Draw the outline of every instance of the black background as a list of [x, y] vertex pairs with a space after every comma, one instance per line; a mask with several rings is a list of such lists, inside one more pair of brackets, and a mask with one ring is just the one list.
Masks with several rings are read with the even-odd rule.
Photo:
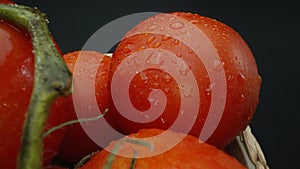
[[54, 37], [64, 53], [80, 49], [89, 37], [97, 30], [107, 23], [125, 15], [140, 12], [160, 12], [187, 11], [211, 17], [223, 22], [235, 29], [241, 35], [251, 48], [257, 62], [260, 74], [263, 80], [261, 91], [260, 101], [254, 118], [251, 124], [254, 133], [261, 145], [265, 154], [271, 169], [295, 168], [299, 168], [298, 155], [300, 140], [299, 134], [300, 112], [298, 108], [299, 100], [300, 73], [299, 36], [300, 25], [297, 11], [299, 7], [294, 2], [288, 1], [266, 1], [240, 0], [182, 0], [178, 1], [172, 0], [121, 0], [123, 1], [109, 0], [104, 1], [98, 0], [89, 1], [77, 0], [40, 0], [17, 0], [18, 3], [37, 7], [41, 10], [46, 13], [50, 21], [49, 27]]

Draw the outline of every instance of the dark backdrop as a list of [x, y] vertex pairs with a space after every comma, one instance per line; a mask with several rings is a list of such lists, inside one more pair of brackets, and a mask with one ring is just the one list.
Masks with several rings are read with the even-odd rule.
[[80, 49], [89, 37], [99, 28], [109, 22], [122, 16], [139, 12], [153, 11], [157, 12], [188, 11], [208, 16], [219, 20], [229, 25], [241, 34], [252, 50], [256, 59], [263, 81], [262, 86], [260, 100], [255, 116], [251, 124], [252, 128], [264, 151], [271, 169], [299, 168], [298, 160], [300, 156], [298, 154], [300, 142], [299, 132], [300, 114], [297, 104], [299, 104], [300, 68], [299, 39], [300, 21], [297, 14], [298, 7], [295, 3], [288, 1], [263, 1], [256, 2], [252, 0], [154, 0], [108, 0], [104, 1], [98, 0], [91, 0], [87, 1], [79, 0], [19, 0], [16, 2], [32, 6], [36, 6], [41, 10], [47, 14], [50, 21], [50, 30], [64, 53]]

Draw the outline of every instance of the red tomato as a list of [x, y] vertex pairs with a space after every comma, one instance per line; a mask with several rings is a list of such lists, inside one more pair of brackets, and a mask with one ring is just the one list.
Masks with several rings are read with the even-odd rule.
[[[0, 168], [16, 168], [17, 155], [20, 149], [20, 144], [24, 119], [28, 106], [32, 91], [33, 85], [34, 58], [32, 52], [32, 46], [30, 36], [26, 33], [0, 19], [0, 42], [1, 46], [0, 51], [0, 76], [2, 79], [0, 86], [1, 93], [0, 98], [0, 162]], [[64, 134], [64, 128], [53, 133], [45, 138], [43, 155], [44, 161], [44, 165], [49, 164], [55, 155], [62, 141]], [[64, 113], [65, 112], [62, 101], [58, 101], [57, 105], [51, 107], [51, 113], [46, 125], [46, 130], [65, 121], [66, 117]]]
[[[220, 148], [224, 147], [248, 125], [252, 118], [258, 101], [261, 79], [258, 73], [256, 63], [250, 49], [238, 33], [228, 26], [216, 20], [194, 14], [177, 12], [170, 14], [160, 14], [144, 21], [131, 30], [119, 44], [113, 55], [110, 78], [110, 85], [112, 104], [110, 112], [106, 117], [117, 122], [121, 132], [125, 134], [136, 132], [140, 129], [147, 128], [175, 129], [177, 131], [186, 132], [202, 139], [200, 134], [205, 126], [207, 131], [212, 130], [213, 134], [205, 141]], [[207, 120], [209, 125], [204, 126]]]
[[[92, 68], [96, 66], [96, 68], [100, 61], [101, 66], [97, 69], [95, 88], [96, 97], [99, 107], [102, 113], [108, 106], [108, 92], [107, 87], [108, 73], [109, 71], [111, 58], [100, 53], [93, 51], [76, 51], [65, 54], [63, 57], [69, 68], [71, 72], [74, 72], [74, 67], [79, 65], [77, 61], [80, 61], [82, 65], [86, 65], [84, 68], [86, 71], [92, 71]], [[79, 123], [69, 126], [66, 132], [65, 138], [58, 154], [58, 159], [67, 162], [72, 163], [76, 163], [88, 154], [94, 151], [101, 149], [99, 146], [92, 141], [83, 129]], [[68, 110], [69, 120], [75, 120], [78, 118], [75, 111], [72, 98], [77, 91], [74, 91], [73, 95], [68, 97]], [[94, 73], [90, 72], [87, 76], [85, 75], [81, 75], [79, 71], [79, 73], [73, 75], [74, 80], [73, 85], [75, 89], [77, 84], [81, 80], [87, 80], [83, 78], [90, 78], [88, 77]], [[85, 86], [80, 86], [76, 88], [84, 92], [87, 90]], [[87, 103], [87, 106], [90, 98], [86, 98], [80, 103], [84, 104]], [[80, 72], [82, 68], [78, 68]], [[79, 55], [81, 59], [79, 60]]]
[[[112, 162], [111, 169], [131, 168], [148, 169], [155, 169], [159, 168], [164, 169], [168, 168], [185, 169], [190, 168], [197, 169], [195, 168], [208, 169], [246, 169], [243, 165], [238, 162], [235, 158], [230, 156], [219, 150], [215, 147], [200, 141], [195, 137], [189, 135], [185, 136], [180, 133], [176, 133], [171, 131], [165, 131], [165, 135], [157, 135], [162, 133], [162, 130], [154, 129], [144, 129], [135, 134], [131, 134], [129, 138], [150, 138], [146, 142], [152, 145], [153, 149], [149, 151], [149, 147], [143, 146], [139, 146], [125, 142], [121, 144], [117, 152], [120, 154], [115, 157]], [[102, 168], [109, 163], [108, 159], [111, 154], [107, 150], [102, 150], [93, 156], [81, 169], [97, 169]], [[132, 154], [133, 149], [139, 156], [147, 151], [147, 157], [141, 158], [137, 158], [133, 168], [132, 165], [132, 158], [127, 157], [120, 155], [122, 153]], [[179, 138], [180, 136], [185, 138], [169, 150], [158, 154], [155, 153], [169, 146], [168, 144]], [[112, 142], [109, 146], [113, 149], [122, 141], [120, 139], [116, 142]]]
[[15, 3], [9, 0], [0, 0], [0, 4], [12, 4]]

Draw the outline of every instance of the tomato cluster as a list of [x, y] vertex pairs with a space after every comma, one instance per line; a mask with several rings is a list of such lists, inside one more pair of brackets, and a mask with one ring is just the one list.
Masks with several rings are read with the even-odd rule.
[[[84, 93], [91, 89], [87, 86], [80, 86], [80, 81], [92, 81], [96, 100], [100, 112], [108, 111], [104, 116], [105, 120], [118, 132], [124, 135], [135, 133], [143, 129], [159, 128], [165, 130], [169, 129], [191, 135], [201, 139], [206, 126], [206, 122], [217, 121], [215, 126], [211, 125], [213, 132], [204, 141], [219, 148], [223, 148], [229, 143], [250, 123], [258, 101], [260, 85], [261, 81], [253, 55], [245, 42], [232, 28], [216, 20], [190, 13], [177, 12], [168, 14], [159, 14], [142, 22], [126, 34], [119, 44], [111, 57], [94, 51], [78, 51], [67, 53], [62, 56], [68, 67], [73, 74], [73, 95], [63, 98], [59, 98], [52, 104], [50, 114], [46, 126], [46, 130], [58, 125], [78, 118], [78, 111], [87, 109], [76, 109], [74, 95], [85, 97]], [[31, 96], [33, 85], [34, 60], [30, 36], [26, 31], [4, 20], [0, 20], [0, 77], [4, 79], [0, 84], [1, 93], [0, 98], [0, 168], [16, 168], [17, 155], [20, 149], [20, 142], [24, 120]], [[43, 163], [45, 167], [55, 161], [72, 164], [79, 162], [84, 156], [101, 149], [97, 142], [89, 137], [89, 133], [78, 123], [74, 123], [50, 134], [44, 139]], [[148, 161], [140, 162], [141, 166], [146, 167], [156, 160], [163, 160], [166, 156], [161, 156]], [[92, 98], [82, 98], [82, 105], [89, 105]], [[103, 151], [97, 158], [107, 156], [107, 152]], [[95, 162], [84, 168], [91, 168]], [[157, 32], [153, 25], [159, 27]], [[1, 3], [9, 3], [9, 1], [1, 1]], [[189, 144], [181, 143], [191, 148]], [[217, 150], [204, 150], [208, 152]], [[122, 158], [118, 163], [122, 164]], [[157, 134], [156, 130], [152, 131]]]

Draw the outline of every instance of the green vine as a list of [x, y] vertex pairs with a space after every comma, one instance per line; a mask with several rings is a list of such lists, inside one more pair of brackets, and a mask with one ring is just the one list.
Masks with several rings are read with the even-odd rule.
[[52, 102], [58, 97], [62, 95], [67, 95], [70, 93], [71, 83], [71, 74], [67, 68], [67, 67], [57, 50], [51, 38], [51, 35], [48, 29], [47, 20], [44, 14], [35, 8], [32, 8], [20, 5], [12, 4], [7, 5], [5, 4], [0, 4], [0, 18], [28, 31], [32, 39], [34, 59], [35, 63], [34, 68], [34, 85], [32, 94], [24, 125], [20, 152], [19, 152], [17, 168], [20, 169], [42, 169], [42, 149], [44, 126], [49, 113], [49, 109]]
[[[153, 151], [154, 149], [154, 145], [141, 139], [137, 138], [133, 139], [134, 138], [123, 138], [117, 142], [115, 146], [112, 150], [112, 151], [109, 155], [103, 167], [103, 169], [111, 169], [116, 156], [118, 152], [122, 145], [122, 144], [126, 143], [130, 143], [138, 145], [144, 146], [150, 149], [150, 151]], [[134, 148], [133, 151], [133, 156], [130, 165], [130, 169], [133, 169], [136, 163], [136, 161], [137, 155], [138, 155], [136, 150]]]

